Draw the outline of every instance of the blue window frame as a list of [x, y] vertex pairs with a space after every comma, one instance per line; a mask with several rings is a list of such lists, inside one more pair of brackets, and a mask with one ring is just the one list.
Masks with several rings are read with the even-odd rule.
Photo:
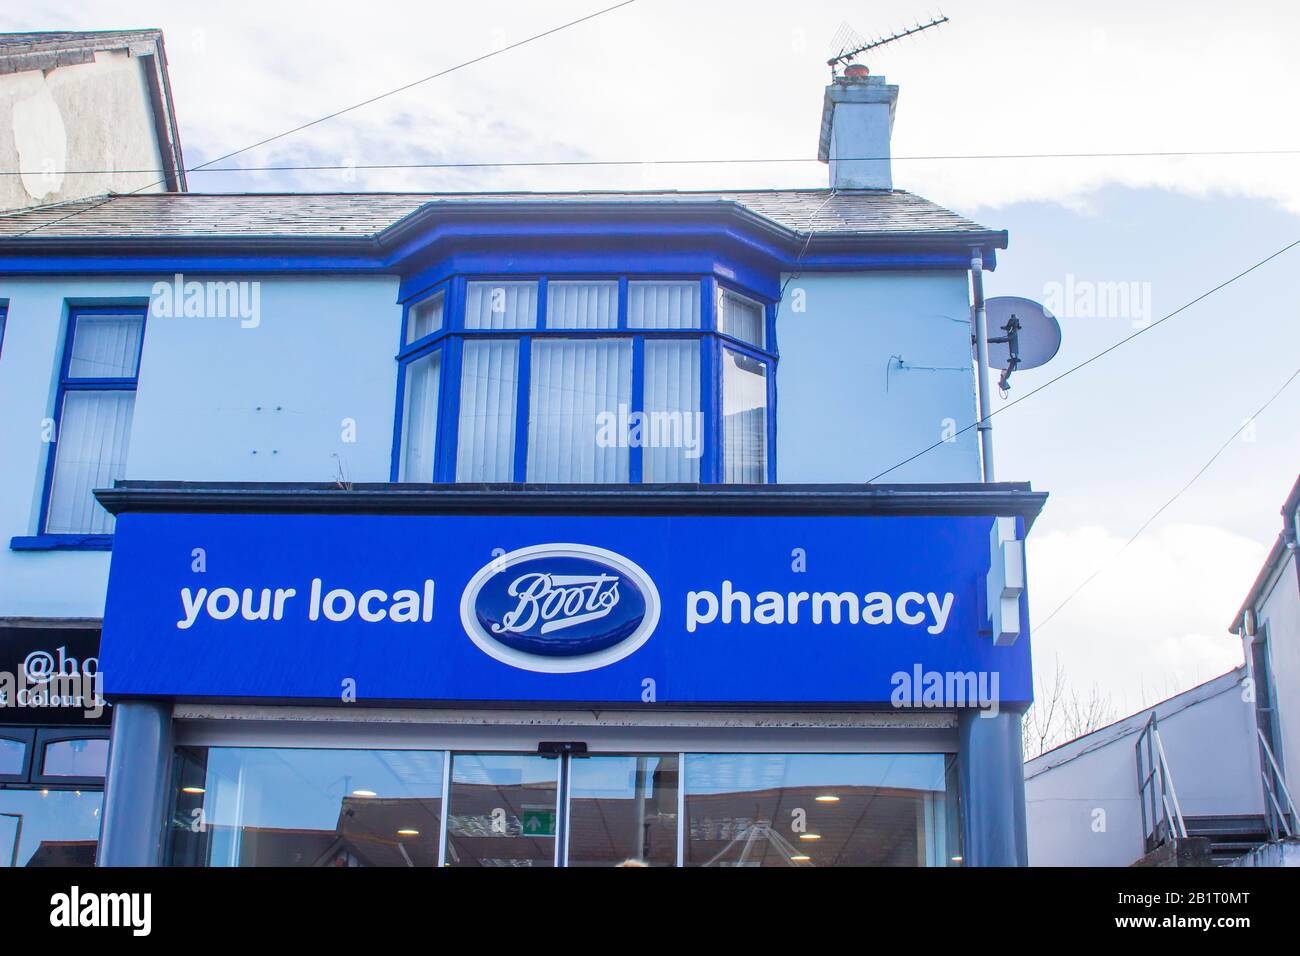
[[758, 483], [775, 481], [775, 369], [777, 358], [774, 303], [709, 275], [552, 275], [456, 275], [405, 300], [397, 359], [399, 366], [391, 478], [403, 482], [664, 483]]
[[134, 408], [147, 307], [139, 305], [115, 306], [71, 306], [56, 395], [40, 514], [40, 538], [46, 545], [92, 548], [109, 546], [114, 520], [93, 497], [94, 488], [107, 487], [123, 476]]
[[8, 306], [7, 302], [0, 302], [0, 356], [3, 356], [3, 350], [6, 326], [7, 322], [7, 314]]

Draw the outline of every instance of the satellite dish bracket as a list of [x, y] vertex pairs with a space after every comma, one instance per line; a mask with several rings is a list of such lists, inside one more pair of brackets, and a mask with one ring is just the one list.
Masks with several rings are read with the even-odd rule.
[[988, 339], [989, 344], [1008, 344], [1009, 358], [1007, 366], [1002, 372], [999, 381], [999, 388], [1004, 392], [1008, 390], [1011, 376], [1020, 363], [1018, 334], [1022, 327], [1014, 312], [1006, 325], [1001, 328], [1007, 335]]

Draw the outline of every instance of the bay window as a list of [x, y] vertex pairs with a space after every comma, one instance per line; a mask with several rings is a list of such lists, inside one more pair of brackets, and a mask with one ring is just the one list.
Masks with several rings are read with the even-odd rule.
[[761, 483], [772, 479], [773, 467], [769, 434], [776, 356], [770, 328], [770, 306], [706, 277], [455, 277], [408, 300], [404, 314], [393, 479], [406, 482], [530, 483]]

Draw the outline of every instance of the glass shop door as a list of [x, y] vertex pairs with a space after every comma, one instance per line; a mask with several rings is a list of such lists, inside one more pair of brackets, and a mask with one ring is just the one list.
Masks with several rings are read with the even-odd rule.
[[629, 865], [672, 866], [678, 863], [678, 758], [677, 754], [594, 755], [494, 753], [453, 753], [450, 758], [449, 802], [446, 823], [444, 866], [613, 866], [625, 862]]
[[563, 758], [526, 754], [490, 753], [452, 753], [443, 865], [454, 867], [495, 866], [518, 867], [551, 867], [559, 864], [559, 796]]

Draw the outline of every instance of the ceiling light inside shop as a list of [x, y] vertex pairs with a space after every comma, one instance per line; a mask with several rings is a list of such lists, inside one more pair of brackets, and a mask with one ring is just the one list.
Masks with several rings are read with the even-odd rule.
[[181, 788], [183, 793], [196, 795], [205, 793], [205, 789], [197, 786], [186, 786]]
[[377, 795], [375, 791], [363, 789], [359, 789], [352, 791], [352, 795], [358, 797], [374, 797]]
[[802, 840], [809, 841], [821, 839], [821, 835], [814, 833], [803, 833], [798, 836]]
[[840, 801], [840, 798], [835, 795], [827, 794], [815, 797], [816, 802], [827, 803], [836, 803]]
[[404, 828], [397, 831], [399, 836], [419, 836], [421, 831], [411, 828]]

